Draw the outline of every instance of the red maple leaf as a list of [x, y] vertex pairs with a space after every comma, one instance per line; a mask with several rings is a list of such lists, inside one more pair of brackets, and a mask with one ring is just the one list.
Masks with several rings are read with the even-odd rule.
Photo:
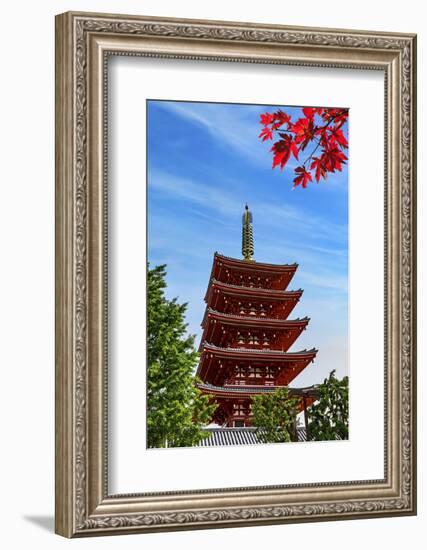
[[280, 131], [279, 136], [281, 137], [286, 141], [289, 147], [295, 158], [296, 159], [298, 160], [299, 149], [297, 145], [295, 140], [288, 134], [282, 133]]
[[270, 124], [272, 123], [274, 119], [274, 115], [270, 113], [260, 114], [260, 123], [265, 126]]
[[312, 119], [316, 113], [319, 114], [323, 113], [321, 108], [305, 107], [302, 109], [305, 116], [306, 117]]
[[296, 123], [291, 126], [291, 130], [295, 133], [295, 140], [297, 144], [301, 143], [301, 149], [304, 150], [308, 144], [313, 138], [316, 132], [316, 129], [313, 122], [313, 119], [305, 118], [299, 118]]
[[327, 171], [331, 172], [335, 172], [335, 170], [342, 171], [342, 164], [345, 164], [347, 159], [346, 155], [340, 150], [336, 146], [331, 148], [326, 148], [323, 153], [321, 157], [323, 164], [327, 170]]
[[259, 133], [259, 138], [262, 138], [262, 141], [271, 140], [273, 137], [273, 133], [269, 126], [265, 126], [262, 130], [260, 134]]
[[289, 159], [291, 151], [290, 143], [291, 139], [290, 136], [286, 136], [285, 138], [275, 143], [271, 149], [273, 153], [273, 162], [272, 169], [279, 165], [282, 170]]
[[326, 179], [327, 173], [327, 171], [324, 165], [323, 160], [317, 157], [313, 157], [313, 161], [310, 166], [311, 170], [315, 169], [315, 176], [316, 182], [319, 182], [320, 178]]
[[322, 114], [322, 118], [327, 122], [334, 119], [334, 122], [337, 126], [339, 128], [347, 121], [348, 117], [348, 109], [339, 109], [334, 108], [330, 109], [324, 109], [324, 112]]
[[290, 120], [290, 116], [283, 112], [284, 111], [278, 110], [280, 111], [275, 112], [273, 116], [274, 116], [274, 121], [271, 126], [272, 130], [277, 130], [283, 126], [284, 124], [288, 124]]
[[281, 110], [279, 110], [273, 114], [276, 122], [280, 122], [282, 124], [288, 123], [289, 122], [291, 117], [288, 114]]
[[344, 135], [342, 130], [336, 126], [333, 127], [328, 129], [330, 136], [330, 138], [343, 148], [348, 148], [348, 142]]
[[295, 174], [297, 174], [293, 181], [294, 181], [294, 187], [301, 185], [302, 185], [302, 188], [306, 188], [308, 181], [312, 181], [312, 177], [310, 173], [310, 172], [307, 171], [305, 167], [301, 166], [295, 169]]

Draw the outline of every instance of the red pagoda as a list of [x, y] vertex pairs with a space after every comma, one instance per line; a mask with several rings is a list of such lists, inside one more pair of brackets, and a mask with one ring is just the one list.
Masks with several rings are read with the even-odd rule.
[[[253, 396], [287, 386], [316, 358], [317, 350], [288, 351], [309, 323], [309, 318], [288, 319], [290, 314], [302, 296], [302, 290], [286, 290], [297, 269], [297, 264], [280, 265], [256, 262], [253, 258], [254, 249], [252, 223], [252, 214], [246, 205], [242, 221], [242, 259], [231, 258], [215, 253], [210, 279], [205, 299], [207, 305], [202, 324], [203, 332], [199, 349], [201, 356], [197, 374], [201, 381], [199, 388], [214, 399], [218, 405], [213, 421], [222, 427], [239, 428], [251, 426], [251, 405]], [[305, 410], [317, 396], [317, 390], [312, 386], [308, 388], [289, 388], [291, 393], [300, 398], [300, 411]]]

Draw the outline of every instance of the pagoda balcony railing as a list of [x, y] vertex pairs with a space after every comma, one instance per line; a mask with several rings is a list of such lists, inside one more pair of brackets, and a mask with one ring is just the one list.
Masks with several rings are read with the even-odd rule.
[[[266, 349], [272, 349], [269, 343], [264, 343], [260, 342], [252, 343], [236, 341], [234, 341], [229, 346], [232, 350], [233, 348], [246, 349], [259, 349], [257, 350]], [[278, 348], [276, 349], [280, 350], [283, 348]]]
[[304, 349], [299, 351], [287, 352], [282, 352], [281, 350], [261, 349], [250, 349], [241, 347], [237, 347], [233, 348], [231, 347], [225, 348], [211, 344], [205, 341], [201, 343], [201, 347], [206, 346], [207, 350], [212, 349], [213, 351], [230, 352], [245, 352], [245, 351], [257, 354], [272, 354], [280, 356], [282, 355], [289, 356], [307, 355], [316, 354], [318, 350], [315, 348], [308, 349]]
[[[260, 281], [260, 282], [255, 283], [251, 281], [248, 281], [243, 279], [240, 285], [237, 285], [235, 282], [231, 283], [225, 283], [235, 286], [239, 286], [242, 288], [256, 289], [257, 290], [263, 289], [272, 290], [271, 286], [271, 282]], [[231, 280], [235, 281], [235, 278]]]
[[256, 315], [243, 315], [239, 313], [226, 313], [219, 311], [213, 309], [208, 307], [205, 312], [204, 318], [202, 322], [202, 326], [204, 323], [206, 318], [209, 314], [220, 317], [233, 319], [240, 320], [255, 321], [253, 320], [259, 321], [264, 324], [265, 323], [271, 322], [276, 325], [284, 324], [293, 324], [291, 323], [299, 324], [310, 321], [310, 317], [306, 316], [302, 318], [288, 319], [279, 318]]
[[227, 381], [225, 382], [223, 387], [226, 389], [231, 389], [241, 387], [245, 387], [249, 389], [263, 388], [276, 386], [274, 379], [270, 380], [265, 380], [262, 378], [256, 380], [249, 378], [245, 379], [238, 379]]
[[[319, 385], [313, 385], [305, 387], [293, 387], [288, 385], [291, 395], [303, 397], [311, 397], [318, 399], [320, 395]], [[207, 391], [212, 390], [212, 391], [231, 392], [238, 394], [247, 392], [248, 388], [244, 386], [231, 386], [233, 387], [216, 386], [207, 382], [202, 382], [198, 384], [199, 389], [203, 389]], [[251, 388], [257, 393], [271, 392], [274, 391], [275, 387], [269, 386], [257, 386]]]
[[286, 309], [286, 307], [280, 304], [276, 307], [266, 307], [264, 310], [260, 309], [253, 312], [250, 307], [244, 308], [241, 305], [229, 303], [225, 304], [223, 313], [239, 316], [266, 317], [277, 319], [283, 319], [287, 317], [291, 310], [290, 308]]
[[235, 337], [233, 340], [229, 340], [223, 347], [233, 349], [264, 350], [277, 351], [281, 351], [285, 352], [290, 346], [289, 342], [278, 338], [274, 338], [268, 339], [264, 337], [259, 337], [257, 341], [255, 338], [252, 340], [248, 337], [239, 337], [238, 341]]

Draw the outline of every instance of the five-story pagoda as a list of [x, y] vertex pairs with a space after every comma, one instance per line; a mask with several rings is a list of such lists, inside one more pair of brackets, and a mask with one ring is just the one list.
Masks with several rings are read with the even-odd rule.
[[[315, 358], [317, 350], [288, 351], [309, 323], [309, 318], [288, 319], [302, 295], [302, 290], [286, 290], [297, 269], [297, 264], [280, 265], [256, 262], [253, 258], [254, 250], [252, 214], [246, 205], [242, 220], [242, 259], [231, 258], [215, 253], [210, 279], [205, 299], [207, 305], [202, 324], [203, 332], [199, 349], [201, 356], [197, 374], [202, 382], [198, 387], [205, 393], [213, 397], [218, 405], [213, 421], [224, 427], [243, 427], [251, 425], [251, 405], [253, 396], [260, 393], [269, 392], [290, 384]], [[292, 394], [300, 398], [300, 409], [305, 411], [317, 395], [314, 387], [306, 388], [289, 388]]]

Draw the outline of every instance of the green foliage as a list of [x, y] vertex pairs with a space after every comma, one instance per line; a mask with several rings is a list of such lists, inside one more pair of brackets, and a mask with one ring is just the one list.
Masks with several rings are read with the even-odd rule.
[[314, 403], [307, 411], [308, 417], [308, 424], [309, 438], [312, 440], [322, 441], [340, 439], [348, 439], [348, 391], [349, 381], [347, 376], [340, 380], [335, 377], [335, 371], [332, 371], [327, 379], [319, 386], [320, 392], [319, 401]]
[[178, 304], [176, 298], [169, 300], [165, 297], [166, 280], [166, 265], [161, 265], [151, 269], [148, 265], [147, 358], [148, 367], [147, 374], [147, 446], [152, 448], [191, 446], [197, 444], [207, 435], [200, 428], [209, 423], [217, 405], [209, 403], [209, 396], [203, 395], [196, 385], [196, 380], [193, 373], [199, 357], [194, 346], [194, 336], [186, 335], [185, 312], [188, 304]]
[[294, 397], [290, 396], [289, 389], [285, 387], [276, 390], [271, 393], [258, 395], [253, 398], [252, 412], [253, 412], [252, 424], [258, 428], [257, 433], [257, 438], [264, 443], [272, 443], [296, 441], [296, 416], [298, 412], [298, 399]]

